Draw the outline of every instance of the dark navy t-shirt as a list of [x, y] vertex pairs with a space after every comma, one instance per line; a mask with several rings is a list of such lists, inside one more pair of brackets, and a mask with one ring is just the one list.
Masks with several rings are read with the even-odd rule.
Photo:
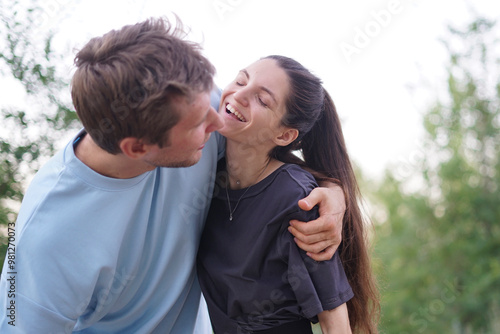
[[[215, 334], [236, 334], [268, 329], [305, 318], [316, 323], [319, 312], [336, 308], [353, 297], [353, 293], [348, 282], [337, 252], [330, 261], [317, 262], [308, 257], [305, 252], [298, 248], [287, 229], [291, 219], [309, 221], [318, 218], [317, 210], [307, 212], [300, 209], [297, 202], [306, 196], [317, 185], [312, 175], [298, 166], [291, 164], [285, 164], [250, 189], [229, 190], [226, 195], [224, 171], [218, 173], [216, 188], [201, 241], [198, 256], [198, 276], [208, 307]], [[232, 210], [237, 205], [232, 221], [229, 220], [228, 195]], [[224, 160], [219, 166], [225, 166]]]

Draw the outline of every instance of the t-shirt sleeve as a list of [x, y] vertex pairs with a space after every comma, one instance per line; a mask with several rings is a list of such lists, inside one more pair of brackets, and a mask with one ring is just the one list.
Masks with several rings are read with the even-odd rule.
[[[349, 300], [353, 297], [353, 292], [349, 284], [340, 259], [338, 252], [334, 254], [333, 258], [327, 261], [318, 262], [307, 256], [305, 252], [297, 246], [293, 239], [293, 235], [285, 228], [280, 235], [280, 249], [282, 257], [288, 264], [287, 280], [295, 294], [303, 316], [317, 323], [317, 315], [323, 311], [333, 309], [341, 305]], [[289, 219], [297, 219], [303, 221], [310, 221], [318, 217], [317, 210], [315, 209], [310, 212], [300, 210], [298, 213], [292, 215]]]
[[[0, 282], [0, 305], [4, 311], [10, 306], [9, 314], [0, 313], [0, 333], [70, 333], [74, 330], [78, 318], [83, 315], [92, 317], [94, 309], [88, 307], [104, 305], [104, 299], [111, 295], [103, 293], [110, 291], [107, 287], [111, 286], [113, 277], [112, 269], [95, 260], [101, 258], [107, 247], [98, 247], [98, 245], [108, 245], [114, 243], [96, 228], [88, 227], [88, 231], [84, 232], [86, 227], [91, 225], [93, 221], [90, 215], [83, 216], [80, 208], [72, 208], [73, 200], [67, 204], [72, 210], [60, 210], [55, 216], [53, 207], [59, 205], [62, 196], [57, 192], [51, 193], [52, 199], [29, 202], [39, 196], [39, 189], [45, 188], [37, 188], [35, 193], [29, 191], [25, 197], [27, 206], [16, 223], [15, 248], [15, 263], [11, 267], [5, 261]], [[79, 220], [75, 217], [86, 217]], [[31, 203], [35, 209], [31, 209]]]
[[[58, 270], [63, 271], [62, 268], [58, 268], [58, 259], [65, 254], [56, 254], [50, 251], [46, 252], [35, 243], [25, 247], [22, 243], [16, 246], [16, 264], [15, 271], [11, 271], [5, 263], [0, 282], [0, 304], [3, 310], [8, 309], [8, 313], [0, 312], [0, 333], [71, 333], [76, 323], [77, 313], [76, 307], [69, 307], [70, 302], [78, 300], [79, 288], [75, 276], [82, 273], [76, 267], [74, 272], [67, 270], [63, 280], [58, 279]], [[78, 309], [83, 310], [88, 302], [81, 305]]]
[[[0, 312], [0, 333], [17, 333], [21, 334], [30, 333], [71, 333], [77, 320], [67, 318], [62, 315], [48, 309], [34, 302], [20, 293], [16, 293], [14, 298], [7, 298], [2, 294], [2, 309], [8, 312]], [[8, 281], [2, 277], [0, 284], [0, 289], [9, 291], [12, 281]]]

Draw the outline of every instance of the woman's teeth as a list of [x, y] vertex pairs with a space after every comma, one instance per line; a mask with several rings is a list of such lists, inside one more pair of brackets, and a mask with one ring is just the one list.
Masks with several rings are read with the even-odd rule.
[[229, 104], [227, 104], [226, 109], [227, 112], [232, 114], [236, 116], [240, 121], [245, 122], [246, 122], [246, 120], [243, 115], [240, 114], [234, 107]]

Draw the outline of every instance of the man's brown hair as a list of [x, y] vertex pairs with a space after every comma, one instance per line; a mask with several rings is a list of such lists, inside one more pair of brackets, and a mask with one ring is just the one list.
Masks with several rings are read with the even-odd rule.
[[167, 143], [168, 131], [181, 119], [171, 100], [181, 95], [189, 100], [197, 93], [208, 92], [212, 89], [215, 68], [201, 53], [201, 48], [198, 44], [184, 40], [187, 34], [177, 18], [177, 25], [173, 26], [167, 19], [148, 19], [138, 24], [126, 26], [118, 30], [113, 30], [100, 37], [93, 38], [78, 52], [75, 58], [76, 71], [72, 80], [71, 94], [76, 111], [84, 127], [95, 142], [103, 149], [112, 154], [120, 153], [119, 143], [123, 138], [130, 137], [140, 138], [149, 144], [156, 144], [162, 147]]

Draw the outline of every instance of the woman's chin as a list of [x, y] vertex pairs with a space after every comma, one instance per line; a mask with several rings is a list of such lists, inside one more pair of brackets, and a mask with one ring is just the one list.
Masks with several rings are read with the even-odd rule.
[[232, 137], [237, 134], [238, 131], [236, 129], [226, 122], [224, 126], [221, 129], [217, 130], [219, 133], [225, 137], [230, 139]]

